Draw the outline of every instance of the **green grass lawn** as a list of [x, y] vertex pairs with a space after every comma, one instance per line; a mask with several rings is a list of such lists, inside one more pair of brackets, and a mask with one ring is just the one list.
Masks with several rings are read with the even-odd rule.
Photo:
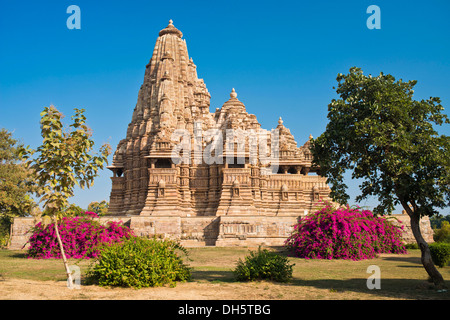
[[[358, 261], [340, 260], [309, 260], [290, 257], [290, 262], [295, 264], [293, 271], [293, 280], [288, 284], [274, 284], [266, 282], [257, 282], [254, 286], [261, 286], [265, 289], [274, 290], [275, 298], [288, 298], [295, 299], [296, 293], [301, 291], [305, 294], [301, 296], [312, 299], [339, 299], [343, 298], [357, 299], [359, 294], [374, 295], [378, 298], [423, 299], [450, 299], [450, 292], [437, 293], [432, 284], [427, 281], [428, 277], [420, 261], [420, 250], [410, 250], [408, 254], [402, 255], [383, 255], [375, 259]], [[237, 286], [237, 291], [240, 283], [236, 282], [232, 271], [239, 258], [245, 257], [249, 252], [249, 248], [229, 248], [205, 247], [203, 248], [189, 248], [189, 259], [188, 263], [192, 268], [192, 278], [191, 283], [202, 285], [214, 285]], [[62, 281], [66, 279], [64, 267], [62, 261], [53, 259], [43, 260], [27, 259], [24, 251], [16, 251], [0, 250], [0, 286], [2, 280], [13, 278], [41, 281], [53, 280]], [[366, 285], [367, 278], [372, 274], [366, 273], [369, 265], [377, 265], [381, 272], [381, 290], [369, 290]], [[87, 260], [75, 260], [71, 259], [69, 264], [77, 264], [80, 268], [83, 275], [91, 262]], [[450, 267], [439, 268], [450, 290]], [[308, 296], [309, 291], [314, 292]]]
[[[43, 281], [52, 280], [59, 281], [67, 279], [62, 259], [27, 259], [25, 251], [18, 251], [0, 250], [0, 280], [3, 278], [8, 278], [25, 279]], [[77, 260], [71, 259], [69, 264], [78, 264], [82, 271], [86, 271], [89, 264], [89, 260]]]
[[[356, 261], [342, 260], [303, 259], [290, 257], [290, 262], [295, 264], [293, 271], [293, 280], [287, 286], [295, 286], [327, 289], [330, 293], [337, 292], [351, 291], [356, 293], [361, 292], [367, 293], [369, 291], [382, 297], [391, 297], [421, 299], [450, 299], [450, 293], [436, 293], [433, 284], [428, 281], [428, 276], [420, 260], [420, 250], [409, 250], [407, 254], [400, 255], [392, 254], [382, 255], [375, 259]], [[245, 257], [248, 253], [248, 248], [196, 248], [190, 250], [193, 268], [193, 280], [235, 282], [232, 271], [238, 259]], [[371, 273], [367, 273], [367, 268], [371, 265], [379, 266], [381, 273], [381, 290], [368, 290], [366, 282]], [[450, 290], [450, 267], [438, 268], [446, 281], [446, 285]], [[281, 249], [280, 254], [285, 254]]]

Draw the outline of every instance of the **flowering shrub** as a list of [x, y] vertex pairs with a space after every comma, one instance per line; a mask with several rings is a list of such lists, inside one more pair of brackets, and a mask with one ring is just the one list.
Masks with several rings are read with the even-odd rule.
[[301, 258], [336, 259], [347, 259], [358, 260], [374, 258], [379, 253], [406, 253], [406, 249], [401, 237], [403, 227], [394, 226], [391, 222], [384, 218], [374, 216], [372, 212], [368, 210], [353, 209], [349, 207], [344, 208], [334, 209], [330, 204], [326, 204], [322, 209], [314, 213], [301, 218], [298, 223], [294, 226], [294, 230], [290, 237], [286, 240], [285, 244], [291, 251], [293, 255]]
[[[65, 252], [67, 258], [94, 258], [98, 256], [100, 246], [112, 244], [132, 237], [132, 231], [120, 222], [109, 222], [105, 227], [98, 222], [92, 219], [98, 215], [92, 212], [86, 212], [85, 216], [68, 217], [64, 217], [58, 225], [58, 227]], [[29, 246], [27, 254], [28, 258], [36, 258], [40, 259], [57, 258], [61, 257], [60, 251], [55, 231], [54, 223], [45, 226], [40, 222], [32, 229], [32, 234], [28, 240]]]
[[85, 214], [84, 215], [88, 217], [94, 218], [98, 218], [99, 217], [97, 213], [88, 211], [87, 211], [83, 213]]

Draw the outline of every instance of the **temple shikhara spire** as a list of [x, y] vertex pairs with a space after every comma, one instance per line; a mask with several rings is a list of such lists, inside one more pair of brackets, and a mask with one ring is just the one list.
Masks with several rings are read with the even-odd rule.
[[198, 78], [197, 67], [189, 55], [183, 34], [170, 20], [168, 26], [159, 32], [150, 62], [146, 66], [143, 83], [138, 92], [137, 101], [124, 139], [119, 142], [109, 169], [113, 172], [109, 211], [110, 215], [131, 216], [131, 227], [139, 234], [153, 235], [157, 234], [178, 239], [189, 245], [279, 244], [284, 241], [297, 217], [314, 210], [320, 200], [330, 200], [326, 179], [320, 176], [319, 168], [313, 168], [309, 140], [299, 147], [294, 137], [286, 126], [287, 122], [279, 118], [276, 128], [269, 130], [262, 129], [254, 114], [249, 114], [234, 88], [230, 89], [230, 99], [210, 113], [210, 95], [203, 79]]

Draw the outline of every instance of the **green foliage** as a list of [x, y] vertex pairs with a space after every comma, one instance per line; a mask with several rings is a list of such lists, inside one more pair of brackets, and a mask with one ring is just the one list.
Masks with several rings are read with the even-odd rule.
[[35, 180], [35, 176], [33, 171], [26, 168], [21, 157], [20, 150], [24, 147], [18, 141], [12, 138], [12, 134], [5, 129], [1, 129], [0, 132], [0, 215], [19, 216], [25, 216], [29, 214], [32, 208], [37, 206], [31, 196], [36, 191]]
[[349, 198], [343, 178], [346, 171], [352, 172], [352, 179], [363, 179], [360, 186], [361, 194], [356, 198], [357, 202], [374, 195], [378, 197], [379, 205], [374, 209], [374, 213], [379, 214], [391, 213], [399, 202], [410, 214], [412, 207], [415, 214], [421, 216], [437, 214], [436, 208], [442, 208], [450, 204], [450, 137], [438, 134], [432, 125], [441, 125], [450, 123], [448, 117], [442, 113], [443, 107], [439, 98], [435, 97], [419, 101], [413, 99], [414, 87], [418, 81], [403, 81], [382, 73], [378, 76], [364, 75], [361, 69], [353, 67], [347, 75], [341, 74], [337, 76], [338, 85], [336, 91], [340, 99], [333, 99], [328, 108], [328, 116], [329, 122], [324, 133], [312, 142], [311, 150], [314, 158], [314, 165], [320, 167], [320, 173], [328, 178], [331, 187], [333, 199], [342, 204], [346, 203]]
[[437, 265], [442, 268], [449, 264], [450, 260], [450, 243], [441, 243], [437, 242], [429, 245], [430, 251], [432, 258], [433, 262]]
[[4, 247], [8, 244], [10, 229], [14, 216], [25, 216], [31, 213], [36, 206], [36, 204], [31, 195], [36, 191], [35, 176], [33, 171], [26, 168], [22, 161], [23, 160], [20, 154], [20, 150], [23, 146], [16, 140], [12, 138], [12, 134], [5, 129], [1, 129], [0, 132], [0, 247]]
[[[69, 217], [82, 216], [84, 215], [86, 210], [83, 209], [79, 206], [75, 204], [68, 204], [66, 207], [60, 208], [60, 213], [59, 213], [61, 217]], [[39, 215], [44, 216], [51, 216], [53, 213], [53, 209], [48, 207], [44, 209], [44, 211]]]
[[250, 255], [246, 257], [244, 261], [240, 259], [239, 260], [236, 267], [233, 271], [237, 280], [240, 281], [269, 280], [279, 282], [288, 282], [292, 277], [293, 268], [294, 264], [289, 264], [288, 258], [267, 250], [259, 248], [257, 251], [250, 251]]
[[155, 238], [151, 239], [137, 237], [133, 237], [122, 243], [103, 247], [96, 261], [89, 267], [88, 276], [90, 282], [96, 283], [102, 286], [110, 286], [133, 287], [137, 288], [162, 286], [168, 284], [175, 287], [177, 281], [188, 281], [192, 275], [189, 267], [185, 265], [179, 253], [181, 252], [187, 255], [187, 251], [177, 242], [170, 240], [160, 240]]
[[12, 222], [13, 218], [7, 215], [0, 215], [0, 248], [5, 248], [8, 244], [9, 239], [10, 235], [10, 229]]
[[[91, 154], [94, 144], [91, 138], [91, 130], [87, 127], [83, 109], [75, 109], [75, 114], [72, 118], [73, 122], [68, 129], [64, 129], [62, 121], [63, 115], [53, 106], [45, 107], [41, 115], [41, 134], [44, 143], [35, 150], [28, 148], [20, 149], [23, 155], [29, 159], [27, 163], [37, 174], [37, 182], [39, 187], [41, 199], [44, 203], [44, 207], [54, 214], [62, 215], [63, 209], [69, 207], [68, 199], [74, 195], [74, 189], [77, 184], [81, 188], [92, 186], [94, 178], [98, 175], [98, 170], [103, 169], [110, 151], [109, 145], [105, 144], [100, 149], [100, 154]], [[30, 157], [37, 153], [35, 159]]]
[[405, 248], [408, 249], [419, 249], [419, 245], [416, 243], [409, 243], [405, 245]]
[[88, 207], [87, 211], [94, 212], [98, 215], [101, 216], [107, 215], [109, 206], [109, 203], [105, 200], [104, 200], [100, 202], [95, 201], [90, 203], [88, 206]]
[[83, 209], [79, 206], [74, 204], [70, 204], [68, 207], [63, 210], [65, 216], [83, 216], [86, 210]]
[[449, 215], [441, 216], [442, 215], [437, 215], [430, 218], [430, 222], [432, 230], [433, 229], [437, 229], [441, 228], [442, 222], [446, 221], [450, 223], [450, 213]]
[[443, 221], [440, 228], [435, 230], [435, 232], [433, 236], [435, 242], [445, 242], [450, 243], [450, 223], [447, 221]]

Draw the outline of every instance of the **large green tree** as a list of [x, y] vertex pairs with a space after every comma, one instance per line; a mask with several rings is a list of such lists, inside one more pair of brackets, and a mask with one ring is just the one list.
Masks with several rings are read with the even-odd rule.
[[86, 124], [86, 118], [83, 113], [85, 109], [75, 109], [75, 114], [72, 118], [73, 122], [65, 129], [62, 122], [63, 115], [53, 106], [46, 107], [41, 114], [41, 134], [43, 138], [42, 145], [35, 150], [28, 148], [22, 148], [22, 152], [28, 159], [27, 165], [35, 171], [37, 175], [36, 181], [39, 187], [40, 194], [44, 207], [44, 212], [52, 218], [55, 224], [55, 230], [68, 278], [69, 287], [73, 285], [71, 274], [65, 255], [58, 227], [58, 222], [63, 215], [70, 211], [64, 209], [71, 207], [67, 199], [73, 196], [76, 186], [83, 188], [92, 186], [95, 178], [107, 162], [107, 157], [110, 153], [110, 148], [108, 144], [102, 145], [98, 153], [93, 153], [94, 142], [91, 138], [92, 133]]
[[94, 212], [100, 216], [103, 216], [108, 214], [108, 210], [109, 206], [108, 202], [106, 200], [102, 200], [101, 202], [94, 201], [94, 202], [89, 203], [87, 210], [87, 211]]
[[342, 204], [346, 204], [349, 198], [346, 192], [347, 187], [344, 181], [344, 174], [349, 171], [354, 179], [361, 179], [360, 193], [356, 198], [357, 202], [372, 196], [378, 197], [378, 204], [373, 211], [378, 214], [390, 214], [399, 203], [409, 215], [413, 234], [421, 250], [421, 262], [436, 286], [443, 287], [445, 282], [433, 263], [428, 245], [422, 236], [419, 226], [420, 217], [438, 214], [438, 208], [443, 208], [450, 205], [450, 137], [438, 134], [435, 127], [450, 123], [443, 110], [440, 99], [436, 97], [418, 101], [413, 99], [414, 87], [417, 81], [407, 81], [397, 80], [391, 75], [382, 73], [378, 76], [364, 75], [362, 69], [354, 67], [345, 75], [340, 73], [337, 77], [337, 89], [338, 99], [333, 99], [328, 106], [328, 116], [329, 122], [324, 133], [312, 142], [312, 151], [315, 165], [319, 166], [321, 174], [327, 177], [331, 187], [333, 199]]
[[0, 131], [0, 237], [1, 245], [6, 245], [9, 233], [9, 229], [13, 218], [17, 216], [25, 216], [30, 214], [36, 204], [32, 197], [35, 190], [35, 177], [32, 170], [29, 169], [24, 165], [19, 151], [22, 146], [17, 140], [12, 137], [12, 133], [2, 128]]

